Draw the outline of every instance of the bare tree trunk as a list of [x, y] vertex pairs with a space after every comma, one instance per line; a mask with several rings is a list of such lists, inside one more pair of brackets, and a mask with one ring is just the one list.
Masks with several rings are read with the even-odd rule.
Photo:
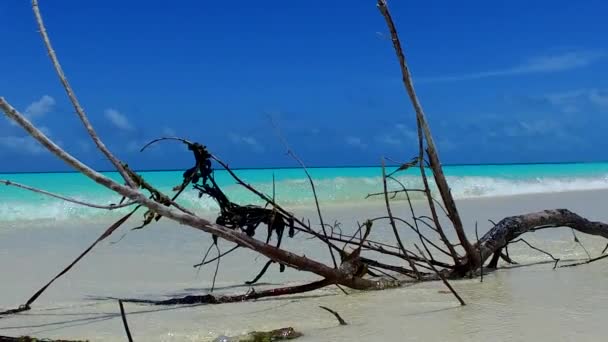
[[512, 241], [516, 239], [522, 234], [539, 230], [544, 229], [560, 227], [569, 227], [582, 233], [604, 237], [608, 239], [608, 224], [601, 222], [591, 221], [578, 215], [566, 209], [554, 209], [504, 218], [500, 221], [479, 240], [479, 245], [475, 246], [480, 252], [482, 264], [492, 255], [498, 253]]
[[434, 178], [442, 199], [459, 240], [465, 251], [469, 260], [479, 260], [471, 244], [468, 240], [464, 231], [462, 222], [443, 171], [437, 150], [421, 104], [416, 94], [411, 76], [395, 25], [390, 14], [386, 0], [378, 0], [377, 6], [384, 17], [391, 34], [392, 41], [400, 66], [402, 74], [402, 79], [417, 116], [417, 122], [422, 129], [427, 146], [427, 154], [429, 158], [430, 166], [433, 171]]

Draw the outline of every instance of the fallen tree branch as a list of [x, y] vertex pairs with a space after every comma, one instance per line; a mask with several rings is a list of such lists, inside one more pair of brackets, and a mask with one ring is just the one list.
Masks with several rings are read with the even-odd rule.
[[402, 78], [405, 87], [416, 113], [417, 122], [423, 133], [427, 145], [426, 149], [430, 164], [436, 184], [449, 215], [448, 216], [452, 223], [461, 244], [465, 250], [470, 261], [478, 261], [478, 256], [470, 242], [468, 240], [464, 231], [462, 222], [443, 171], [430, 129], [427, 123], [424, 112], [416, 94], [411, 76], [395, 25], [392, 19], [386, 0], [377, 0], [377, 6], [384, 18], [391, 35], [393, 46], [401, 68]]
[[560, 227], [568, 227], [585, 234], [599, 236], [603, 237], [608, 239], [608, 224], [601, 222], [591, 221], [578, 215], [567, 209], [555, 209], [551, 210], [545, 210], [538, 212], [508, 217], [500, 221], [481, 238], [478, 246], [476, 246], [480, 251], [482, 262], [501, 249], [506, 247], [509, 243], [525, 233], [544, 229]]
[[193, 228], [206, 232], [260, 253], [273, 260], [294, 268], [311, 272], [337, 283], [355, 289], [378, 289], [393, 286], [389, 280], [375, 281], [351, 276], [337, 269], [331, 268], [321, 263], [302, 256], [297, 255], [257, 240], [242, 233], [211, 222], [195, 215], [175, 210], [148, 198], [135, 189], [121, 185], [104, 175], [92, 169], [78, 160], [58, 146], [0, 96], [0, 107], [8, 117], [17, 123], [46, 148], [69, 165], [102, 186], [106, 187], [133, 201], [137, 202], [158, 214]]
[[123, 178], [132, 189], [137, 187], [133, 179], [131, 179], [122, 162], [116, 158], [99, 137], [96, 132], [79, 102], [64, 73], [57, 56], [52, 46], [39, 9], [38, 0], [32, 0], [32, 7], [41, 37], [43, 41], [54, 68], [65, 90], [67, 95], [90, 137], [98, 148], [114, 166]]
[[235, 295], [214, 295], [210, 294], [202, 295], [190, 295], [183, 297], [161, 300], [127, 299], [122, 299], [123, 302], [137, 303], [159, 305], [182, 305], [205, 304], [219, 304], [240, 302], [259, 299], [269, 297], [281, 296], [302, 293], [316, 290], [332, 284], [332, 282], [326, 279], [306, 284], [272, 289], [259, 291], [252, 289], [245, 294]]

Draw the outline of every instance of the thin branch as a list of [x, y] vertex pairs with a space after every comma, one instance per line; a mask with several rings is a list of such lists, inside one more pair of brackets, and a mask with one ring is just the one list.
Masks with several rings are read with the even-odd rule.
[[133, 342], [132, 336], [129, 328], [122, 300], [118, 300], [122, 319], [122, 320], [126, 335], [129, 342]]
[[348, 325], [348, 324], [337, 312], [327, 307], [323, 306], [318, 306], [321, 308], [329, 312], [335, 316], [338, 321], [340, 325]]
[[416, 245], [415, 246], [418, 250], [421, 256], [426, 260], [429, 265], [446, 286], [458, 300], [460, 302], [461, 306], [465, 306], [466, 304], [463, 300], [447, 280], [445, 276], [438, 270], [433, 265], [426, 257], [421, 249]]
[[[315, 184], [307, 168], [304, 163], [296, 154], [290, 147], [286, 139], [284, 138], [275, 122], [270, 118], [271, 123], [274, 128], [276, 133], [286, 149], [287, 149], [287, 154], [291, 157], [298, 163], [305, 173], [310, 185], [313, 195], [317, 212], [320, 222], [324, 236], [327, 240], [327, 234], [324, 223], [322, 214], [317, 195], [316, 190]], [[338, 267], [335, 256], [331, 247], [328, 244], [328, 248], [333, 262], [334, 268]], [[273, 200], [274, 203], [274, 197]]]
[[600, 260], [607, 258], [608, 258], [608, 254], [607, 254], [586, 260], [582, 262], [574, 263], [573, 264], [561, 265], [560, 268], [571, 267], [587, 264]]
[[138, 207], [108, 227], [91, 245], [67, 266], [34, 294], [29, 298], [27, 302], [18, 309], [0, 312], [0, 316], [3, 315], [12, 314], [17, 312], [30, 310], [31, 306], [46, 289], [54, 282], [59, 278], [65, 274], [77, 263], [85, 256], [100, 242], [108, 237], [126, 221], [139, 207]]
[[[206, 265], [213, 262], [218, 259], [232, 252], [241, 246], [236, 245], [238, 246], [235, 246], [229, 250], [223, 253], [216, 257], [207, 261], [203, 260], [201, 263], [193, 265], [194, 268]], [[208, 247], [211, 248], [211, 247], [212, 246]]]
[[[408, 222], [404, 220], [403, 221], [408, 226], [417, 233], [422, 244], [424, 248], [428, 254], [431, 260], [434, 260], [433, 256], [425, 242], [425, 239], [430, 242], [432, 246], [443, 252], [445, 252], [429, 240], [422, 234], [419, 228], [414, 208], [410, 198], [408, 189], [406, 188], [404, 184], [392, 176], [387, 176], [394, 181], [398, 183], [402, 188], [405, 193], [409, 207], [412, 219], [415, 221], [413, 226]], [[407, 164], [410, 165], [412, 164]]]
[[32, 7], [40, 33], [54, 68], [78, 116], [84, 125], [89, 135], [95, 144], [114, 166], [131, 188], [136, 188], [137, 186], [132, 178], [131, 179], [123, 165], [112, 153], [98, 136], [77, 98], [66, 77], [55, 52], [52, 46], [42, 18], [38, 4], [38, 0], [32, 0]]
[[[365, 199], [372, 197], [379, 196], [384, 196], [384, 192], [378, 192], [374, 193], [368, 193], [365, 197]], [[398, 194], [406, 191], [403, 189], [398, 190], [388, 191], [388, 194], [392, 194], [391, 199], [394, 199], [396, 194]], [[420, 192], [425, 193], [425, 189], [407, 189], [407, 191], [412, 192]], [[387, 175], [388, 178], [394, 179], [391, 175]]]
[[573, 229], [571, 229], [572, 235], [573, 233], [574, 241], [578, 244], [579, 244], [586, 254], [589, 260], [590, 258], [591, 260], [591, 255], [578, 238], [575, 233]]
[[[480, 263], [480, 282], [483, 282], [483, 264], [481, 252], [481, 249], [479, 249], [479, 258], [481, 262]], [[480, 244], [478, 232], [478, 225], [476, 221], [475, 224], [475, 234], [477, 242], [477, 246], [481, 245]]]
[[215, 246], [218, 254], [215, 272], [214, 273], [212, 282], [212, 286], [210, 290], [210, 292], [213, 292], [215, 288], [216, 280], [217, 275], [219, 271], [220, 261], [221, 263], [221, 256], [220, 258], [221, 252], [217, 243], [216, 242]]
[[[407, 260], [403, 254], [398, 247], [392, 246], [388, 246], [390, 247], [397, 250], [396, 251], [388, 250], [384, 248], [380, 245], [375, 246], [368, 243], [363, 246], [363, 249], [365, 249], [379, 253], [388, 255]], [[436, 266], [444, 268], [453, 268], [456, 266], [436, 260], [431, 262]], [[343, 238], [333, 237], [329, 237], [330, 240], [340, 242], [349, 242], [352, 244], [358, 244], [358, 241], [351, 241]], [[420, 262], [426, 262], [422, 258], [412, 255], [412, 252], [405, 250], [410, 254], [409, 259]]]
[[254, 279], [250, 281], [246, 281], [245, 284], [249, 285], [253, 285], [254, 284], [264, 275], [271, 264], [275, 262], [271, 260], [269, 260], [264, 266], [262, 269]]
[[401, 250], [409, 264], [412, 269], [416, 273], [419, 279], [418, 272], [414, 263], [410, 258], [402, 242], [392, 214], [390, 203], [387, 192], [387, 187], [385, 165], [384, 157], [381, 162], [382, 168], [382, 173], [383, 187], [385, 194], [385, 203], [387, 212], [389, 217], [389, 221], [398, 244]]
[[[206, 260], [210, 252], [212, 247], [218, 243], [215, 241], [213, 241], [211, 245], [210, 244], [206, 251], [201, 262], [198, 264], [194, 265], [195, 268], [198, 267], [197, 272], [197, 277], [198, 277], [200, 270], [203, 265], [207, 264]], [[210, 262], [217, 260], [222, 256], [220, 255], [219, 255], [211, 261]]]
[[424, 112], [415, 92], [413, 82], [411, 76], [395, 25], [390, 14], [386, 0], [378, 0], [377, 5], [385, 20], [391, 34], [393, 46], [401, 68], [403, 82], [416, 113], [418, 124], [422, 128], [427, 144], [427, 153], [436, 183], [457, 235], [470, 260], [476, 261], [478, 257], [464, 232], [463, 225], [458, 212], [443, 171], [430, 129], [426, 121]]
[[331, 237], [327, 237], [322, 234], [315, 231], [311, 228], [310, 221], [308, 224], [304, 223], [303, 219], [299, 219], [292, 214], [277, 203], [273, 201], [270, 197], [256, 189], [241, 179], [228, 165], [215, 155], [212, 155], [213, 160], [214, 160], [224, 168], [238, 184], [244, 187], [257, 196], [261, 199], [269, 203], [281, 213], [286, 216], [294, 220], [294, 222], [298, 223], [302, 228], [296, 227], [297, 230], [313, 235], [318, 238], [322, 241], [331, 246], [335, 251], [340, 251], [340, 248], [330, 242]]
[[[451, 256], [448, 252], [441, 248], [436, 244], [425, 236], [418, 230], [415, 227], [405, 220], [398, 217], [393, 217], [393, 219], [402, 223], [409, 227], [412, 230], [422, 239], [439, 251], [447, 256]], [[389, 216], [381, 216], [383, 217], [378, 217], [371, 220], [374, 221], [384, 219], [390, 219]], [[430, 253], [428, 250], [426, 251]], [[430, 260], [434, 260], [433, 258]]]
[[[428, 204], [432, 216], [432, 220], [435, 225], [435, 230], [446, 247], [447, 247], [455, 265], [460, 265], [460, 259], [454, 247], [450, 242], [444, 232], [436, 210], [435, 204], [437, 203], [447, 216], [446, 210], [441, 204], [436, 201], [432, 195], [426, 174], [426, 170], [422, 161], [419, 166], [420, 172], [422, 178]], [[424, 152], [424, 144], [423, 140], [422, 129], [418, 121], [417, 127], [419, 143], [419, 153], [421, 160], [423, 160]], [[427, 224], [427, 226], [431, 226]]]
[[552, 254], [534, 246], [527, 242], [525, 239], [521, 238], [520, 239], [514, 240], [510, 242], [510, 244], [519, 242], [523, 242], [524, 243], [529, 247], [548, 256], [555, 262], [553, 268], [554, 269], [556, 269], [557, 265], [560, 260], [559, 258], [555, 258]]
[[58, 199], [68, 202], [92, 208], [109, 210], [113, 210], [130, 206], [137, 203], [132, 201], [126, 203], [120, 204], [101, 205], [82, 201], [72, 198], [53, 193], [40, 189], [35, 188], [30, 186], [18, 183], [8, 180], [0, 180], [0, 184], [11, 186], [26, 190]]

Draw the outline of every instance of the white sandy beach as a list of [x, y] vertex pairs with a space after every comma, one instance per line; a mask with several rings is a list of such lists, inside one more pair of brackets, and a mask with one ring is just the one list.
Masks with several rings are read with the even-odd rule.
[[[589, 265], [553, 270], [551, 264], [505, 269], [486, 275], [482, 284], [479, 279], [454, 281], [453, 285], [469, 305], [462, 308], [438, 281], [393, 290], [345, 295], [333, 287], [295, 297], [278, 298], [245, 303], [188, 307], [160, 307], [126, 303], [130, 327], [136, 341], [209, 341], [220, 335], [236, 335], [253, 330], [267, 330], [291, 326], [303, 333], [302, 341], [482, 341], [528, 341], [532, 340], [563, 341], [596, 341], [605, 339], [604, 317], [608, 312], [608, 262], [600, 261]], [[198, 275], [192, 265], [198, 263], [211, 238], [199, 231], [162, 222], [140, 231], [130, 232], [120, 242], [113, 244], [127, 231], [126, 226], [100, 245], [68, 274], [44, 293], [30, 311], [0, 319], [0, 335], [80, 339], [95, 341], [125, 341], [117, 301], [102, 299], [106, 297], [130, 297], [158, 299], [189, 294], [204, 294], [211, 283], [214, 264], [202, 269]], [[0, 227], [0, 309], [6, 309], [23, 304], [32, 294], [92, 242], [106, 227], [100, 223], [64, 224]], [[608, 221], [606, 206], [607, 191], [587, 191], [521, 196], [471, 199], [457, 201], [472, 240], [474, 224], [478, 220], [480, 236], [491, 227], [488, 219], [497, 221], [506, 216], [552, 208], [568, 208], [592, 220]], [[218, 291], [234, 293], [248, 291], [241, 283], [255, 276], [266, 260], [249, 251], [241, 250], [222, 260], [217, 282]], [[574, 242], [570, 231], [563, 228], [526, 235], [527, 240], [563, 259], [584, 258], [586, 253]], [[383, 214], [384, 208], [377, 201], [349, 206], [324, 206], [325, 221], [341, 220], [345, 229], [358, 220]], [[261, 281], [276, 285], [316, 278], [310, 274], [289, 270], [280, 274], [276, 266]], [[317, 259], [328, 260], [327, 250], [314, 247], [300, 235], [286, 244], [289, 248]], [[510, 248], [511, 256], [521, 264], [550, 259], [523, 245]], [[606, 244], [605, 239], [577, 234], [592, 255], [598, 255]], [[318, 305], [325, 305], [339, 312], [350, 325], [339, 326], [333, 316], [319, 309]], [[406, 217], [405, 203], [395, 204], [394, 211]], [[304, 210], [298, 216], [316, 217], [309, 210]], [[232, 247], [224, 242], [222, 250]], [[382, 225], [374, 228], [382, 232]]]

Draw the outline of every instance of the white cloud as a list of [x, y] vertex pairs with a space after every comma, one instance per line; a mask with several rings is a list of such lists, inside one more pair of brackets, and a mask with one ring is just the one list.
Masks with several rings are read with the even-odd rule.
[[133, 128], [127, 117], [118, 111], [114, 109], [106, 109], [104, 113], [105, 116], [113, 125], [122, 130], [132, 130]]
[[396, 124], [395, 127], [400, 133], [400, 134], [408, 140], [418, 141], [418, 135], [416, 131], [410, 128], [403, 124]]
[[366, 145], [359, 137], [349, 136], [345, 138], [345, 140], [346, 144], [358, 148], [363, 149], [367, 147], [367, 143]]
[[260, 143], [253, 137], [249, 136], [239, 135], [235, 133], [231, 133], [230, 132], [229, 137], [233, 144], [240, 145], [248, 146], [253, 151], [259, 153], [264, 151], [264, 146]]
[[578, 89], [569, 91], [547, 94], [539, 98], [546, 100], [550, 104], [556, 107], [565, 113], [573, 113], [580, 112], [582, 107], [587, 107], [592, 106], [604, 108], [608, 108], [608, 91], [604, 89]]
[[28, 136], [7, 136], [3, 137], [0, 137], [0, 147], [25, 153], [35, 155], [42, 153], [44, 149], [39, 143], [32, 138]]
[[383, 133], [376, 136], [375, 140], [381, 143], [389, 145], [407, 145], [418, 141], [418, 136], [416, 131], [410, 128], [406, 125], [401, 123], [397, 123], [393, 128], [387, 128]]
[[572, 51], [555, 55], [533, 57], [521, 63], [505, 68], [459, 75], [454, 75], [434, 77], [424, 77], [419, 79], [420, 82], [443, 82], [469, 80], [481, 79], [485, 78], [510, 76], [526, 74], [558, 72], [585, 67], [605, 57], [607, 53], [595, 51]]
[[44, 95], [38, 100], [33, 102], [27, 106], [24, 112], [25, 116], [31, 119], [35, 117], [39, 117], [44, 115], [51, 111], [56, 103], [53, 97], [48, 95]]
[[589, 100], [594, 104], [598, 106], [604, 107], [608, 107], [608, 91], [604, 90], [602, 90], [594, 89], [590, 91], [589, 96]]
[[386, 134], [384, 135], [378, 136], [376, 139], [380, 142], [389, 145], [401, 145], [402, 143], [403, 142], [399, 139], [394, 137], [393, 135]]
[[558, 133], [562, 131], [562, 127], [557, 121], [548, 119], [539, 119], [535, 120], [520, 121], [519, 126], [523, 132], [527, 135], [532, 136], [537, 136], [546, 135], [554, 133]]
[[[47, 95], [43, 95], [40, 99], [31, 103], [27, 106], [23, 112], [24, 116], [30, 120], [39, 117], [43, 116], [51, 111], [56, 103], [53, 97]], [[17, 123], [7, 118], [11, 125], [17, 126]]]

